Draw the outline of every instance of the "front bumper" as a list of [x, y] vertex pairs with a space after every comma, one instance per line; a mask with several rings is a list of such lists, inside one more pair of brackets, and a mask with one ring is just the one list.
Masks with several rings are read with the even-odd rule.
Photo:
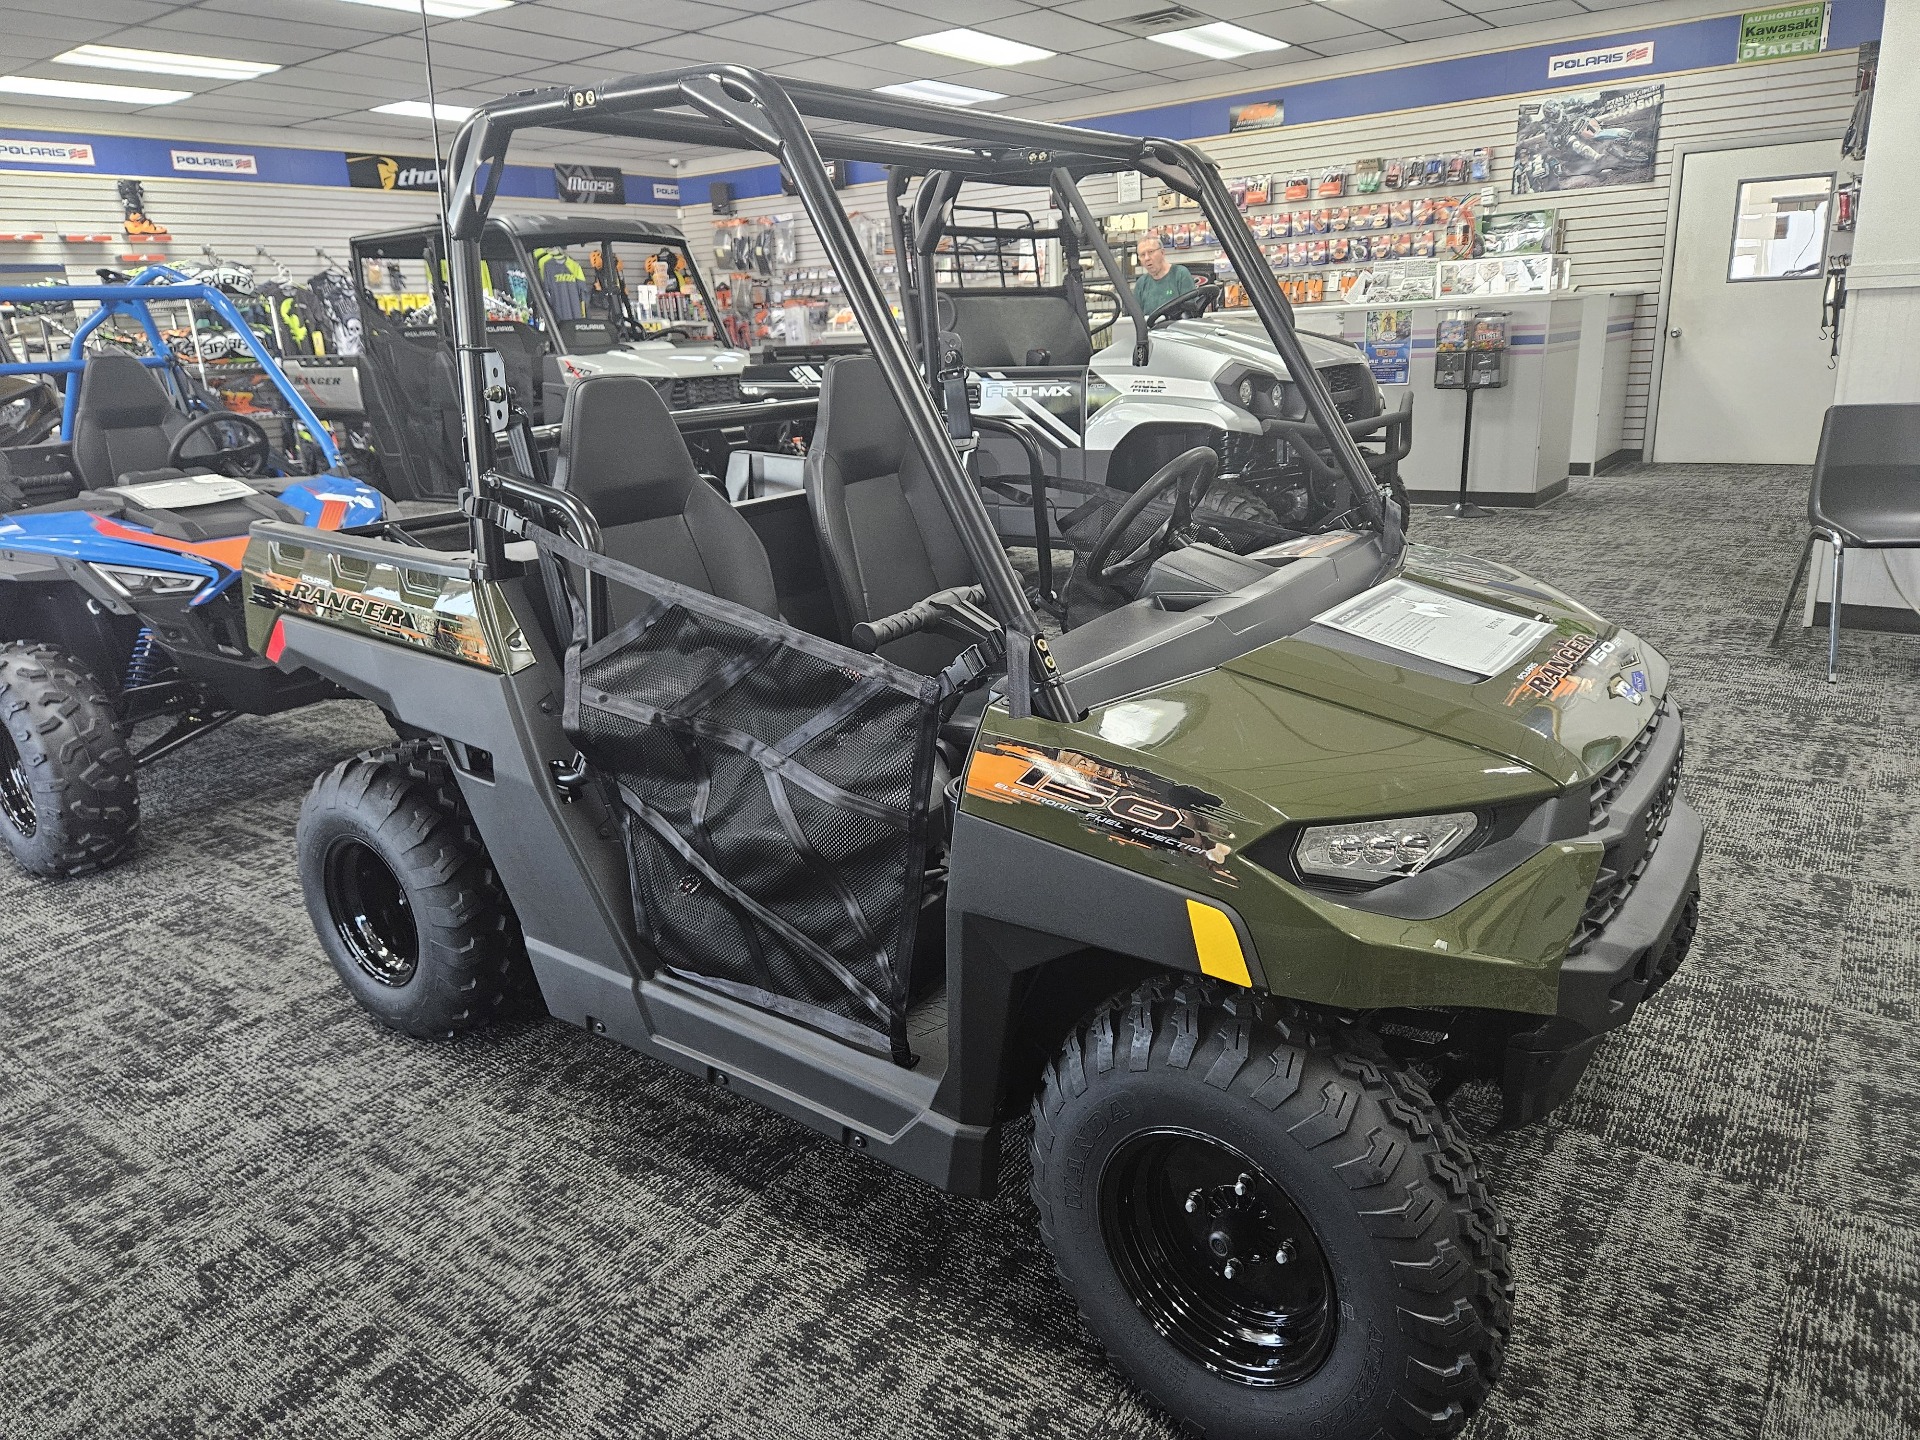
[[1689, 952], [1698, 920], [1700, 858], [1704, 847], [1704, 827], [1681, 789], [1682, 728], [1677, 710], [1666, 718], [1633, 778], [1608, 799], [1600, 837], [1606, 845], [1605, 860], [1588, 906], [1588, 916], [1560, 970], [1558, 1015], [1510, 1037], [1505, 1055], [1503, 1122], [1520, 1125], [1540, 1118], [1568, 1098], [1605, 1035], [1628, 1022], [1642, 1002], [1670, 979]]

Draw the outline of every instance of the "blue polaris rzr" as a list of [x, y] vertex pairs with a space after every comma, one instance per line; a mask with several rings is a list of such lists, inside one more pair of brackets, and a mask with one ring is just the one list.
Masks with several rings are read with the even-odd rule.
[[[0, 287], [0, 303], [92, 302], [99, 307], [74, 329], [68, 358], [0, 362], [0, 377], [42, 376], [64, 390], [59, 439], [0, 449], [0, 838], [26, 871], [45, 876], [82, 875], [127, 857], [138, 839], [137, 769], [238, 715], [274, 713], [341, 694], [311, 673], [283, 673], [248, 648], [238, 583], [250, 525], [263, 517], [332, 530], [381, 521], [388, 507], [379, 492], [341, 472], [334, 440], [226, 295], [159, 267], [120, 285]], [[214, 406], [174, 358], [152, 307], [184, 300], [205, 307], [237, 336], [285, 403], [285, 418], [324, 472], [297, 476], [258, 420]], [[151, 720], [162, 727], [138, 741], [135, 731]], [[117, 330], [147, 353], [106, 338]]]

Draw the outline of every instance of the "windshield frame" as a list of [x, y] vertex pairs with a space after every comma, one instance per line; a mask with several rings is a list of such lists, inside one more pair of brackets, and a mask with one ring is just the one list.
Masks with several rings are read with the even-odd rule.
[[[584, 223], [578, 232], [529, 238], [499, 221], [489, 221], [489, 228], [509, 236], [516, 258], [528, 277], [529, 296], [558, 354], [571, 354], [544, 286], [540, 284], [534, 249], [594, 245], [601, 253], [603, 266], [612, 266], [615, 259], [611, 246], [624, 243], [653, 249], [674, 248], [685, 259], [687, 272], [692, 276], [713, 333], [710, 341], [724, 349], [734, 349], [719, 321], [719, 311], [705, 275], [694, 256], [693, 248], [683, 237], [616, 235]], [[621, 276], [618, 290], [623, 322], [636, 333], [621, 340], [651, 341], [635, 311], [628, 280]], [[610, 272], [620, 276], [617, 267]]]

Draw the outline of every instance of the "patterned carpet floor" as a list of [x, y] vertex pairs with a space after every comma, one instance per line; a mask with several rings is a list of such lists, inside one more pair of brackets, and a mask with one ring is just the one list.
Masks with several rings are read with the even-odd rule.
[[[387, 734], [372, 710], [345, 704], [234, 725], [145, 776], [146, 843], [137, 862], [104, 878], [46, 886], [0, 864], [0, 1429], [7, 1440], [101, 1437], [813, 1437], [1171, 1437], [1171, 1427], [1110, 1373], [1057, 1289], [1035, 1235], [1015, 1133], [1004, 1195], [992, 1204], [946, 1198], [734, 1097], [560, 1025], [529, 1026], [437, 1047], [380, 1031], [354, 1007], [317, 950], [294, 880], [290, 834], [299, 799], [320, 769]], [[1520, 565], [1636, 629], [1668, 654], [1689, 715], [1688, 789], [1709, 823], [1703, 926], [1692, 961], [1626, 1033], [1609, 1041], [1570, 1104], [1543, 1126], [1483, 1143], [1484, 1166], [1514, 1226], [1519, 1302], [1507, 1375], [1470, 1433], [1476, 1440], [1889, 1439], [1920, 1434], [1920, 1134], [1920, 637], [1847, 634], [1840, 686], [1826, 686], [1815, 636], [1764, 644], [1802, 530], [1804, 470], [1691, 467], [1583, 480], [1555, 507], [1457, 525], [1419, 511], [1414, 533]]]

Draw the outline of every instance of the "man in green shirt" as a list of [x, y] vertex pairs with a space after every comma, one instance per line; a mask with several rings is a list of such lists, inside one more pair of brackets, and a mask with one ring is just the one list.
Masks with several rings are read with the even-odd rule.
[[1173, 300], [1196, 289], [1195, 277], [1183, 266], [1169, 263], [1162, 240], [1150, 233], [1137, 243], [1136, 253], [1143, 272], [1136, 281], [1135, 294], [1143, 312], [1149, 315]]

